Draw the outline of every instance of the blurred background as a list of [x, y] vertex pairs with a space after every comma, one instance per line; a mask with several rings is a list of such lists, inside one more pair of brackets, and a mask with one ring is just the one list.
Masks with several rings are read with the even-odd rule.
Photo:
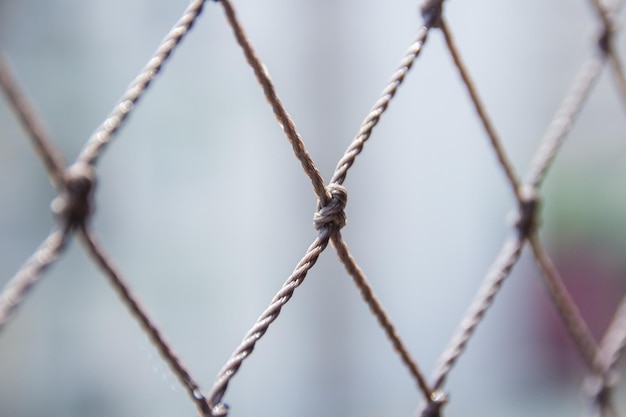
[[[316, 234], [311, 221], [317, 200], [238, 46], [218, 4], [208, 2], [202, 15], [100, 160], [94, 227], [105, 247], [191, 371], [208, 391], [221, 367], [299, 261]], [[505, 219], [515, 202], [439, 32], [433, 31], [423, 52], [346, 179], [349, 197], [344, 237], [420, 366], [430, 375], [511, 228]], [[74, 241], [64, 256], [47, 272], [0, 335], [0, 417], [194, 416], [197, 410], [110, 286]], [[331, 249], [327, 250], [231, 384], [225, 398], [234, 416], [412, 416], [422, 396]], [[234, 6], [326, 181], [421, 26], [417, 2], [239, 0]], [[73, 160], [186, 7], [186, 0], [0, 1], [0, 44], [68, 162]], [[462, 54], [519, 174], [524, 173], [543, 133], [582, 63], [592, 50], [599, 23], [586, 1], [479, 0], [447, 3], [445, 12]], [[624, 111], [609, 71], [605, 71], [545, 183], [542, 237], [592, 329], [600, 337], [625, 289], [626, 211], [626, 156]], [[444, 413], [451, 416], [579, 416], [588, 403], [581, 390], [585, 367], [558, 320], [530, 255], [524, 254], [447, 382], [451, 400]], [[5, 285], [54, 226], [49, 206], [55, 194], [25, 134], [5, 100], [0, 100], [0, 286]]]

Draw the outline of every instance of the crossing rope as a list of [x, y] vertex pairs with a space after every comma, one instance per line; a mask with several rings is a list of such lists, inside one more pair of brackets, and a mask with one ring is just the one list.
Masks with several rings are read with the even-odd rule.
[[[63, 255], [70, 239], [76, 237], [87, 254], [101, 270], [135, 319], [177, 377], [203, 417], [227, 416], [229, 407], [224, 401], [232, 380], [285, 307], [328, 246], [333, 247], [359, 292], [410, 375], [423, 399], [415, 414], [424, 417], [439, 417], [448, 401], [445, 383], [519, 259], [525, 246], [529, 246], [556, 309], [588, 368], [588, 390], [592, 415], [618, 415], [611, 394], [617, 378], [617, 365], [626, 346], [626, 297], [621, 303], [610, 326], [600, 341], [595, 340], [538, 235], [541, 210], [541, 185], [592, 91], [603, 68], [609, 67], [622, 101], [626, 105], [626, 77], [616, 48], [618, 28], [614, 18], [623, 3], [606, 4], [598, 0], [589, 0], [601, 28], [597, 41], [544, 135], [524, 177], [518, 176], [510, 162], [502, 141], [456, 44], [445, 16], [444, 0], [426, 0], [421, 6], [422, 16], [415, 35], [395, 71], [361, 124], [354, 138], [338, 161], [330, 181], [325, 181], [308, 151], [269, 74], [240, 21], [231, 0], [217, 1], [276, 118], [311, 184], [318, 201], [313, 220], [317, 235], [284, 283], [219, 371], [210, 390], [204, 391], [130, 287], [127, 280], [106, 253], [91, 225], [94, 216], [93, 199], [97, 191], [98, 161], [161, 69], [198, 19], [205, 5], [204, 0], [192, 0], [139, 74], [131, 83], [111, 112], [88, 140], [80, 154], [71, 165], [66, 164], [30, 101], [18, 83], [4, 53], [0, 51], [0, 84], [8, 102], [23, 126], [57, 193], [51, 206], [56, 218], [56, 227], [4, 287], [0, 295], [0, 332], [52, 264]], [[373, 136], [375, 128], [431, 37], [441, 34], [482, 125], [486, 136], [515, 199], [516, 219], [472, 303], [442, 354], [431, 378], [427, 378], [388, 314], [342, 236], [341, 230], [347, 223], [348, 188], [344, 185], [348, 172]]]

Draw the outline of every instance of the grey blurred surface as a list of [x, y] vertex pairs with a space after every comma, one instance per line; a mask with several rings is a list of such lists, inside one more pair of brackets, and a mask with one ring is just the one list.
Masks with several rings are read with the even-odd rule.
[[[206, 2], [205, 11], [100, 160], [94, 228], [140, 298], [205, 389], [314, 239], [315, 196], [233, 37], [218, 3]], [[428, 375], [453, 333], [510, 227], [504, 220], [514, 201], [439, 33], [433, 32], [423, 53], [345, 181], [349, 196], [344, 238], [419, 363]], [[59, 416], [192, 416], [196, 409], [105, 280], [76, 243], [44, 277], [0, 336], [0, 417]], [[421, 396], [330, 247], [232, 382], [225, 401], [231, 405], [231, 416], [411, 416]], [[414, 37], [421, 21], [416, 2], [242, 1], [234, 3], [250, 37], [264, 61], [313, 158], [326, 180]], [[67, 160], [72, 160], [185, 8], [186, 1], [94, 0], [87, 2], [25, 0], [0, 2], [0, 43]], [[538, 142], [579, 66], [590, 52], [597, 23], [585, 2], [481, 0], [447, 3], [446, 14], [461, 51], [519, 173], [523, 173]], [[514, 271], [447, 383], [452, 398], [446, 416], [576, 416], [584, 406], [580, 376], [555, 383], [542, 356], [542, 339], [536, 336], [535, 296], [544, 297], [534, 264], [526, 256]], [[45, 237], [54, 223], [48, 207], [54, 193], [22, 130], [5, 101], [0, 101], [0, 285], [4, 285]], [[598, 166], [613, 167], [593, 181], [616, 198], [595, 202], [611, 206], [616, 219], [624, 213], [624, 114], [611, 81], [606, 72], [546, 184], [546, 240], [560, 213], [549, 196], [569, 180], [582, 159], [594, 173]], [[579, 194], [565, 209], [589, 198]], [[625, 231], [623, 220], [613, 230]]]

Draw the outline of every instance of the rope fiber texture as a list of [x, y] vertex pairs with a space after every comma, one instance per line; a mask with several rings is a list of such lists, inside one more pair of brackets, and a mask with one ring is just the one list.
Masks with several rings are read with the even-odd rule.
[[[66, 165], [39, 117], [14, 76], [5, 55], [0, 53], [0, 84], [8, 102], [28, 135], [57, 192], [51, 208], [56, 216], [57, 226], [0, 293], [0, 334], [13, 314], [45, 272], [64, 252], [72, 236], [77, 237], [87, 254], [105, 275], [131, 314], [175, 374], [203, 417], [227, 416], [229, 408], [223, 401], [233, 378], [303, 282], [323, 251], [331, 245], [372, 313], [412, 378], [423, 400], [415, 414], [424, 417], [440, 416], [449, 396], [444, 391], [446, 381], [528, 244], [545, 282], [548, 293], [588, 368], [592, 415], [618, 415], [610, 394], [616, 380], [616, 368], [626, 346], [626, 297], [621, 303], [602, 341], [595, 340], [538, 236], [541, 185], [592, 91], [603, 67], [610, 67], [618, 92], [626, 105], [626, 77], [615, 46], [617, 30], [614, 18], [622, 3], [607, 5], [597, 0], [588, 0], [602, 28], [591, 56], [585, 62], [542, 139], [523, 181], [515, 172], [493, 123], [457, 47], [445, 17], [443, 0], [426, 0], [421, 6], [422, 20], [414, 40], [409, 46], [398, 67], [361, 124], [354, 138], [340, 158], [329, 182], [324, 181], [293, 121], [282, 102], [266, 68], [247, 35], [230, 0], [219, 0], [226, 19], [274, 114], [313, 188], [319, 204], [312, 220], [317, 235], [284, 283], [219, 371], [210, 390], [205, 392], [174, 350], [113, 262], [106, 254], [89, 223], [94, 215], [93, 200], [98, 176], [97, 161], [161, 69], [196, 21], [205, 5], [203, 0], [192, 0], [139, 74], [131, 83], [114, 108], [86, 143], [81, 153], [71, 166]], [[441, 356], [430, 381], [423, 373], [374, 290], [343, 239], [341, 230], [347, 223], [345, 210], [348, 200], [348, 191], [344, 184], [348, 173], [422, 51], [432, 33], [441, 33], [497, 160], [510, 187], [517, 206], [517, 217], [511, 234], [504, 242], [480, 289]]]

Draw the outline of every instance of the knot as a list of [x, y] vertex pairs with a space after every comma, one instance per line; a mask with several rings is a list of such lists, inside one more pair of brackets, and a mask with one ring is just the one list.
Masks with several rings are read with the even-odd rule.
[[80, 225], [88, 218], [92, 211], [92, 205], [91, 203], [95, 181], [95, 175], [92, 167], [84, 163], [76, 163], [66, 169], [63, 175], [64, 188], [58, 196], [51, 202], [51, 208], [54, 214], [65, 221], [67, 225], [74, 227]]
[[446, 404], [448, 400], [448, 396], [443, 392], [439, 390], [436, 390], [431, 393], [430, 398], [428, 402], [422, 412], [420, 417], [441, 417], [441, 410], [442, 406]]
[[537, 224], [536, 214], [539, 203], [539, 198], [536, 188], [524, 185], [519, 188], [519, 193], [522, 200], [519, 204], [518, 212], [513, 216], [513, 222], [520, 236], [525, 237], [529, 236], [536, 230]]
[[602, 31], [598, 37], [597, 42], [599, 48], [604, 55], [610, 53], [613, 48], [613, 39], [616, 32], [617, 32], [615, 24], [614, 17], [616, 11], [615, 9], [611, 10], [604, 9], [599, 3], [597, 12], [602, 23], [603, 24]]
[[424, 25], [428, 27], [440, 27], [441, 19], [442, 12], [443, 0], [425, 0], [421, 7], [420, 6], [422, 16], [424, 20]]
[[615, 31], [614, 27], [610, 26], [604, 28], [604, 29], [598, 38], [597, 42], [599, 47], [603, 54], [607, 54], [611, 51], [612, 47], [612, 42]]
[[588, 377], [585, 381], [584, 385], [585, 389], [592, 399], [594, 404], [599, 407], [603, 408], [610, 403], [611, 395], [614, 387], [618, 381], [618, 377], [615, 373], [611, 372], [604, 376], [600, 376], [596, 375]]
[[321, 202], [318, 202], [318, 210], [314, 216], [315, 229], [319, 230], [331, 224], [340, 229], [346, 224], [346, 217], [344, 211], [347, 201], [347, 191], [341, 184], [331, 183], [327, 188], [328, 191], [331, 197], [325, 206], [321, 206]]

